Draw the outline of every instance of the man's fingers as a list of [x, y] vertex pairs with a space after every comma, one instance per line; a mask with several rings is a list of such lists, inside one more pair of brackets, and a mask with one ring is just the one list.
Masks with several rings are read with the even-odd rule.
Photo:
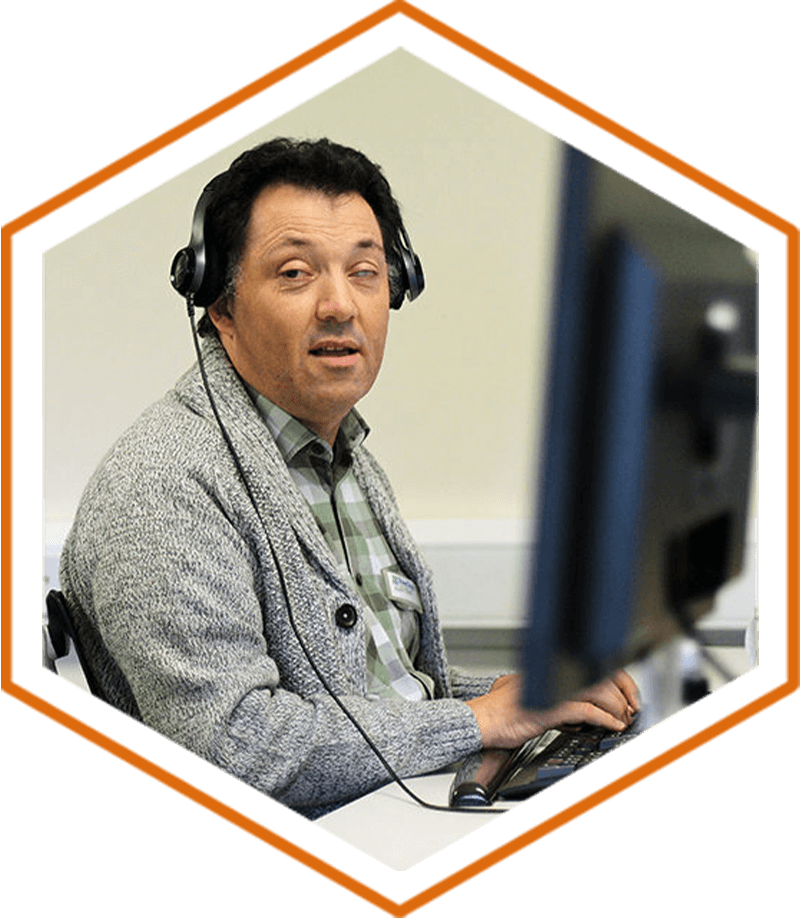
[[633, 679], [624, 670], [620, 670], [611, 677], [586, 690], [575, 700], [589, 701], [628, 723], [632, 717], [640, 709], [640, 702], [638, 689]]
[[628, 725], [627, 721], [588, 700], [563, 702], [551, 711], [552, 723], [548, 723], [548, 727], [557, 727], [565, 725], [572, 726], [587, 724], [592, 726], [601, 727], [614, 731], [624, 730]]
[[640, 707], [640, 698], [637, 685], [627, 672], [623, 670], [619, 670], [612, 678], [614, 682], [623, 694], [631, 707], [634, 711], [638, 711]]

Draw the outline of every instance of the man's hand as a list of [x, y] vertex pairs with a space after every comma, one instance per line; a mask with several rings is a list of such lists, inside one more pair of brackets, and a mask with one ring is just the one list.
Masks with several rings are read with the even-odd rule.
[[507, 675], [496, 679], [488, 693], [467, 702], [475, 714], [481, 733], [484, 747], [501, 748], [515, 748], [527, 740], [550, 729], [586, 723], [616, 731], [623, 730], [629, 725], [640, 705], [638, 689], [629, 675], [621, 670], [612, 677], [580, 693], [575, 699], [563, 702], [545, 711], [529, 711], [519, 706], [521, 683], [519, 675]]

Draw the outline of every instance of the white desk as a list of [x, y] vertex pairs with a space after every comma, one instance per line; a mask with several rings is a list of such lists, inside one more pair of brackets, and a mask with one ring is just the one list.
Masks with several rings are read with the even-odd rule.
[[[503, 803], [496, 813], [442, 812], [425, 808], [406, 795], [400, 787], [390, 784], [317, 820], [316, 824], [395, 870], [405, 870], [473, 831], [500, 817], [499, 813], [509, 807]], [[408, 779], [405, 783], [420, 797], [430, 803], [446, 806], [453, 773], [447, 772]], [[386, 826], [392, 826], [392, 832], [385, 831]]]

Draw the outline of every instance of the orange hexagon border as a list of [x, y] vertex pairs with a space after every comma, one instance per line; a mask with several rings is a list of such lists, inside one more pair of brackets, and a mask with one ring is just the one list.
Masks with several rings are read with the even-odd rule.
[[[2, 368], [2, 480], [0, 484], [3, 553], [0, 571], [2, 590], [0, 689], [56, 721], [394, 916], [405, 916], [698, 747], [792, 693], [798, 686], [798, 591], [800, 563], [798, 532], [798, 419], [800, 415], [800, 369], [798, 365], [798, 340], [800, 336], [800, 285], [798, 275], [800, 236], [796, 227], [705, 174], [408, 3], [399, 0], [389, 4], [36, 207], [2, 228], [1, 250], [2, 270], [0, 349]], [[396, 15], [403, 15], [421, 25], [769, 225], [787, 237], [787, 566], [787, 677], [786, 682], [610, 784], [404, 902], [397, 903], [280, 836], [13, 682], [12, 670], [11, 577], [11, 401], [12, 239], [13, 235], [198, 128]]]

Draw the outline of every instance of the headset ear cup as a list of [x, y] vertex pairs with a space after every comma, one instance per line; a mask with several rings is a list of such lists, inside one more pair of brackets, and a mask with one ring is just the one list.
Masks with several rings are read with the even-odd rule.
[[408, 297], [409, 301], [413, 301], [423, 292], [425, 285], [424, 275], [419, 257], [413, 251], [409, 250], [409, 254], [411, 258], [411, 264], [408, 270]]
[[223, 274], [220, 264], [220, 259], [206, 226], [206, 211], [210, 197], [210, 186], [206, 186], [196, 205], [192, 222], [192, 232], [189, 244], [178, 252], [173, 258], [170, 275], [171, 284], [177, 292], [187, 298], [191, 296], [195, 305], [200, 308], [206, 308], [218, 299], [222, 292], [223, 282]]
[[173, 287], [179, 294], [185, 297], [190, 293], [196, 269], [196, 258], [194, 250], [190, 247], [185, 247], [177, 252], [173, 259], [170, 271], [170, 280]]
[[395, 309], [399, 309], [405, 297], [411, 302], [421, 294], [425, 286], [424, 275], [420, 259], [413, 250], [408, 236], [405, 230], [401, 225], [400, 230], [401, 240], [398, 247], [402, 285], [399, 295], [394, 297], [390, 305]]

